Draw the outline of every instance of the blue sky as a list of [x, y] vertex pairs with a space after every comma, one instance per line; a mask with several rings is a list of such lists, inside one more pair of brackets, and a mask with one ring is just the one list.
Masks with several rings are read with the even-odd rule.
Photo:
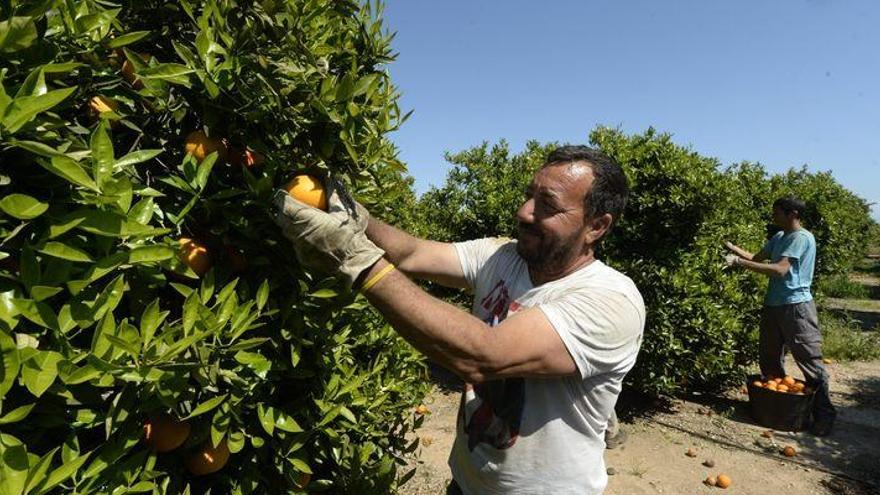
[[[421, 192], [444, 181], [448, 166], [442, 154], [505, 138], [519, 151], [529, 139], [583, 143], [596, 125], [617, 126], [632, 134], [651, 126], [674, 135], [674, 140], [727, 165], [745, 160], [760, 162], [773, 172], [806, 164], [811, 171], [830, 170], [840, 182], [870, 202], [880, 203], [880, 28], [880, 2], [817, 0], [712, 2], [702, 1], [461, 1], [387, 0], [385, 12], [386, 28], [397, 33], [393, 46], [399, 56], [389, 69], [402, 94], [402, 108], [415, 111], [400, 131], [392, 135]], [[880, 221], [880, 206], [874, 205], [874, 217]]]

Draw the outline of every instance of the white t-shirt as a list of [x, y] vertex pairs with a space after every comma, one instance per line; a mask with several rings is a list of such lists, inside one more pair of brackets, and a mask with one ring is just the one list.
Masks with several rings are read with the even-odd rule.
[[456, 437], [449, 460], [452, 475], [466, 495], [502, 494], [507, 495], [537, 494], [584, 495], [601, 494], [608, 482], [604, 462], [604, 433], [626, 374], [634, 365], [641, 344], [645, 318], [644, 302], [634, 283], [626, 276], [597, 260], [565, 277], [536, 287], [531, 282], [526, 263], [516, 252], [516, 241], [489, 238], [454, 244], [466, 279], [475, 296], [471, 313], [493, 327], [509, 315], [526, 308], [537, 307], [543, 311], [576, 363], [578, 375], [558, 378], [513, 378], [466, 385], [458, 416]]

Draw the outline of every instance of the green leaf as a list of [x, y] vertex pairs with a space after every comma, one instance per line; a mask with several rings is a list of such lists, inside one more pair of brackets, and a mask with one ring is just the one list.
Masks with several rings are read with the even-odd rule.
[[137, 72], [140, 77], [147, 80], [153, 79], [156, 80], [162, 80], [174, 84], [184, 85], [188, 88], [191, 84], [188, 75], [196, 71], [184, 65], [172, 63], [163, 63], [146, 68]]
[[143, 341], [143, 348], [146, 349], [151, 341], [155, 332], [164, 321], [170, 312], [159, 310], [159, 299], [156, 298], [146, 307], [141, 317], [140, 324], [140, 331]]
[[106, 31], [122, 9], [115, 9], [99, 10], [98, 12], [84, 15], [76, 18], [75, 25], [78, 32], [84, 34], [97, 30]]
[[29, 466], [28, 455], [26, 448], [19, 440], [11, 435], [5, 434], [0, 434], [0, 469], [0, 493], [7, 495], [18, 495], [23, 493], [26, 483]]
[[49, 160], [36, 160], [39, 164], [51, 172], [67, 180], [72, 183], [92, 190], [99, 193], [99, 189], [97, 185], [83, 168], [75, 161], [65, 156], [54, 156]]
[[110, 48], [119, 48], [136, 42], [142, 39], [150, 34], [150, 31], [134, 31], [117, 37], [109, 41], [106, 45]]
[[49, 305], [41, 302], [37, 302], [29, 299], [13, 299], [12, 302], [17, 311], [23, 316], [30, 321], [45, 328], [55, 330], [59, 330], [57, 317]]
[[25, 487], [25, 493], [31, 493], [32, 489], [43, 481], [50, 467], [55, 454], [59, 448], [55, 447], [42, 457], [30, 468]]
[[129, 263], [134, 264], [147, 263], [161, 261], [173, 258], [176, 254], [176, 251], [171, 247], [164, 245], [153, 245], [151, 246], [144, 246], [133, 249], [129, 253]]
[[261, 378], [265, 378], [268, 372], [271, 368], [271, 362], [264, 356], [258, 353], [243, 351], [238, 351], [234, 357], [236, 361], [247, 366], [253, 370], [255, 374]]
[[80, 67], [84, 67], [86, 64], [81, 63], [77, 62], [65, 62], [63, 63], [50, 63], [42, 66], [42, 69], [45, 74], [59, 74], [71, 72], [71, 71]]
[[38, 36], [36, 25], [32, 17], [16, 16], [0, 23], [0, 52], [10, 53], [28, 48], [37, 40]]
[[39, 286], [32, 286], [30, 289], [30, 294], [33, 299], [38, 302], [45, 300], [57, 294], [63, 290], [61, 287]]
[[218, 152], [215, 151], [211, 153], [199, 164], [195, 182], [195, 186], [197, 190], [204, 189], [211, 171], [218, 158]]
[[258, 416], [264, 429], [268, 434], [272, 435], [275, 428], [292, 433], [304, 432], [297, 422], [288, 414], [280, 410], [273, 407], [267, 407], [262, 403], [258, 403]]
[[113, 146], [107, 131], [107, 121], [103, 119], [92, 134], [90, 142], [91, 155], [94, 162], [94, 175], [99, 188], [102, 188], [112, 175], [115, 161]]
[[30, 196], [22, 194], [15, 193], [5, 196], [0, 202], [0, 208], [9, 215], [21, 220], [29, 220], [37, 217], [43, 214], [48, 208], [48, 204], [40, 201]]
[[40, 397], [52, 384], [55, 380], [58, 374], [58, 364], [64, 357], [59, 353], [51, 351], [40, 351], [24, 363], [21, 372], [23, 381], [28, 390], [36, 397]]
[[200, 300], [195, 292], [188, 297], [183, 306], [183, 331], [184, 335], [188, 335], [193, 327], [198, 317], [200, 306], [201, 308]]
[[19, 352], [15, 343], [11, 336], [4, 331], [0, 331], [0, 400], [4, 397], [6, 393], [13, 385], [18, 375], [20, 367]]
[[316, 291], [309, 294], [310, 297], [319, 298], [330, 298], [335, 297], [339, 294], [331, 289], [324, 288], [326, 289], [320, 289]]
[[217, 396], [207, 400], [198, 405], [187, 417], [183, 418], [184, 420], [192, 418], [210, 411], [218, 406], [226, 400], [227, 394], [222, 394], [224, 395]]
[[93, 260], [89, 254], [81, 250], [56, 241], [49, 241], [40, 249], [38, 251], [44, 254], [51, 256], [76, 262], [93, 262]]
[[264, 307], [268, 299], [269, 293], [269, 287], [268, 280], [264, 280], [261, 284], [257, 292], [256, 299], [257, 307], [260, 311]]
[[50, 91], [42, 95], [36, 96], [28, 96], [14, 99], [6, 110], [1, 123], [9, 133], [14, 133], [40, 113], [53, 108], [76, 91], [77, 87], [68, 88]]
[[28, 416], [30, 412], [37, 403], [32, 404], [25, 405], [17, 408], [0, 417], [0, 425], [4, 424], [8, 424], [18, 422], [24, 419]]
[[127, 154], [116, 161], [115, 168], [118, 171], [130, 166], [147, 161], [161, 154], [165, 150], [159, 149], [148, 149], [146, 150], [138, 150]]
[[42, 494], [46, 493], [59, 484], [66, 480], [78, 471], [91, 455], [90, 451], [70, 461], [65, 463], [60, 467], [51, 472], [44, 482], [37, 486], [37, 493]]
[[39, 156], [50, 158], [54, 156], [65, 156], [63, 153], [44, 143], [32, 141], [11, 140], [10, 143], [14, 146], [24, 149]]
[[227, 445], [231, 453], [236, 453], [240, 451], [244, 448], [245, 442], [245, 435], [239, 431], [231, 432], [227, 435]]

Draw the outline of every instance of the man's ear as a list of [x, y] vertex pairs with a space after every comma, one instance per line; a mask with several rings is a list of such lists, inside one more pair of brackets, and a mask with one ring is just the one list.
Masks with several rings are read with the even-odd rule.
[[614, 219], [610, 213], [606, 213], [587, 220], [587, 236], [586, 241], [590, 244], [594, 244], [604, 236], [610, 229]]

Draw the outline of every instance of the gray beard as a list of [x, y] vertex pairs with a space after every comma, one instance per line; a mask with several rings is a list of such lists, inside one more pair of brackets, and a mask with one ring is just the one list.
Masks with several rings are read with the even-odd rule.
[[522, 243], [517, 242], [517, 252], [526, 262], [530, 269], [539, 272], [552, 272], [559, 271], [567, 262], [571, 257], [573, 240], [569, 239], [568, 242], [564, 242], [551, 246], [546, 246], [540, 245], [536, 252], [529, 252], [524, 248]]

